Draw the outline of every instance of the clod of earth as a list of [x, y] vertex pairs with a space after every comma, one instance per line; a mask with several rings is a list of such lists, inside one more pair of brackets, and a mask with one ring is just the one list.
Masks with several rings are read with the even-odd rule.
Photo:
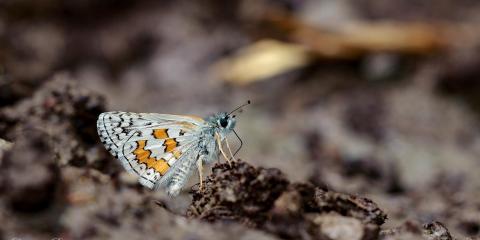
[[227, 221], [239, 222], [247, 226], [263, 230], [286, 239], [378, 239], [379, 231], [387, 216], [373, 201], [357, 196], [339, 193], [324, 189], [305, 183], [290, 183], [286, 178], [283, 173], [276, 169], [256, 168], [243, 161], [235, 161], [231, 167], [227, 164], [218, 164], [214, 166], [212, 175], [205, 180], [205, 187], [202, 191], [198, 189], [192, 190], [193, 200], [187, 212], [187, 216], [191, 218], [199, 218], [210, 222]]

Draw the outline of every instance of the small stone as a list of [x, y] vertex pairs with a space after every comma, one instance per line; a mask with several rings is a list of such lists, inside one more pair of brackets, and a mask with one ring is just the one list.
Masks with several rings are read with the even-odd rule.
[[351, 217], [347, 217], [336, 214], [323, 214], [325, 215], [320, 215], [314, 218], [313, 221], [316, 224], [320, 226], [320, 230], [322, 234], [326, 236], [332, 240], [359, 240], [363, 239], [364, 235], [364, 228], [362, 222], [359, 220]]

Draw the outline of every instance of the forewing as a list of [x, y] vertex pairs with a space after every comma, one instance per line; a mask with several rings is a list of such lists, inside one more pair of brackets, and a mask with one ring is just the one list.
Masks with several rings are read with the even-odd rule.
[[204, 123], [201, 118], [177, 115], [142, 113], [110, 112], [100, 114], [97, 124], [97, 127], [100, 138], [105, 146], [122, 164], [127, 171], [135, 173], [140, 177], [139, 181], [146, 187], [153, 188], [156, 181], [166, 174], [179, 158], [193, 146], [198, 139], [198, 130]]

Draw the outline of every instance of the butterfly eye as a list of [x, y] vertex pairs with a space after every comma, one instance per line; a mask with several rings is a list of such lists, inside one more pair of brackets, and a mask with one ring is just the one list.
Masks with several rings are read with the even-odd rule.
[[227, 127], [228, 123], [228, 122], [227, 118], [221, 118], [219, 121], [220, 126], [224, 128]]

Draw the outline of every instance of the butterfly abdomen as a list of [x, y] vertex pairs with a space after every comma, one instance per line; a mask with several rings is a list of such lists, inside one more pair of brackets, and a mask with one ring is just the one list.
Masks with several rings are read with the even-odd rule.
[[181, 165], [176, 166], [175, 170], [170, 178], [168, 183], [167, 184], [167, 191], [169, 195], [174, 196], [178, 195], [178, 194], [181, 189], [186, 183], [189, 177], [192, 172], [195, 165], [193, 164], [192, 160], [189, 159], [189, 160], [178, 163]]

